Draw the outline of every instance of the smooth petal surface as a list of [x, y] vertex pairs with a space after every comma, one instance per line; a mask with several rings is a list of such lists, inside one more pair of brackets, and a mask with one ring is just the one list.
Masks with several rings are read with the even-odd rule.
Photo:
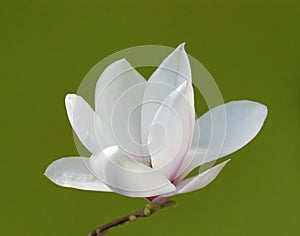
[[97, 133], [101, 133], [100, 122], [98, 118], [93, 110], [85, 100], [81, 97], [75, 94], [68, 94], [65, 99], [65, 104], [67, 112], [68, 117], [72, 127], [75, 132], [80, 140], [84, 145], [91, 153], [95, 153], [100, 152], [101, 148], [99, 144], [99, 140], [97, 138]]
[[144, 95], [143, 103], [142, 116], [142, 124], [141, 128], [143, 143], [146, 143], [149, 132], [149, 128], [157, 111], [162, 104], [170, 93], [180, 86], [183, 82], [188, 81], [191, 83], [192, 79], [191, 74], [191, 70], [189, 60], [187, 55], [184, 49], [184, 43], [182, 43], [166, 58], [148, 80]]
[[[146, 82], [144, 78], [130, 65], [126, 59], [121, 59], [109, 65], [103, 72], [99, 78], [96, 85], [95, 96], [95, 108], [97, 114], [100, 118], [102, 126], [102, 133], [98, 135], [97, 139], [101, 140], [102, 148], [104, 148], [118, 144], [119, 141], [118, 132], [113, 132], [114, 125], [111, 123], [115, 115], [118, 120], [122, 118], [127, 119], [126, 114], [124, 114], [122, 109], [115, 110], [115, 108], [121, 100], [119, 99], [122, 95], [126, 101], [123, 105], [124, 106], [124, 110], [128, 110], [126, 106], [130, 106], [132, 103], [136, 104], [137, 100], [142, 100], [142, 98], [136, 97], [136, 100], [132, 100], [132, 96], [125, 96], [122, 94], [126, 93], [129, 94], [128, 90], [142, 83]], [[140, 132], [140, 125], [136, 124], [135, 128]], [[102, 136], [105, 136], [105, 140], [102, 140]]]
[[53, 182], [58, 185], [65, 187], [69, 187], [78, 189], [87, 190], [100, 191], [109, 192], [113, 191], [100, 181], [93, 175], [89, 169], [89, 163], [88, 158], [84, 157], [68, 157], [66, 158], [62, 158], [53, 162], [49, 165], [44, 174]]
[[111, 124], [114, 137], [117, 145], [124, 151], [130, 155], [135, 157], [135, 159], [142, 163], [149, 164], [150, 159], [149, 155], [144, 155], [146, 152], [143, 150], [147, 150], [147, 145], [143, 144], [142, 142], [140, 129], [141, 125], [141, 109], [144, 90], [146, 83], [141, 83], [130, 88], [125, 92], [121, 95], [117, 101], [112, 113]]
[[195, 119], [194, 102], [193, 89], [190, 83], [185, 82], [171, 93], [160, 107], [157, 112], [151, 125], [151, 130], [148, 139], [148, 148], [150, 152], [153, 168], [161, 170], [168, 179], [172, 180], [175, 176], [182, 162], [190, 147], [193, 135], [194, 125]]
[[[213, 161], [230, 154], [236, 151], [244, 146], [254, 138], [261, 129], [267, 115], [267, 107], [257, 102], [243, 100], [241, 101], [234, 101], [216, 107], [203, 115], [196, 121], [192, 145], [187, 158], [192, 158], [193, 160], [186, 168], [182, 167], [181, 172], [185, 169], [183, 174], [181, 174], [183, 177], [193, 169], [202, 164]], [[218, 129], [223, 129], [223, 126], [217, 124], [212, 127], [211, 119], [218, 120], [218, 123], [226, 124], [226, 130], [223, 142], [223, 148], [214, 147], [214, 143], [211, 139], [212, 130], [214, 129], [214, 132], [218, 132]], [[224, 116], [221, 115], [225, 109], [226, 115], [223, 121]]]
[[113, 146], [105, 149], [98, 154], [94, 155], [90, 158], [90, 165], [95, 175], [103, 182], [108, 185], [110, 189], [120, 194], [132, 197], [146, 197], [153, 196], [169, 192], [175, 190], [175, 186], [163, 175], [158, 171], [136, 161], [132, 158], [128, 156], [117, 146]]
[[162, 101], [169, 95], [171, 91], [176, 88], [184, 82], [187, 81], [192, 82], [191, 70], [189, 61], [188, 56], [184, 49], [185, 43], [182, 43], [163, 61], [155, 72], [151, 76], [147, 82], [158, 82], [163, 83], [169, 85], [173, 88], [168, 91], [166, 90], [162, 90], [166, 93], [160, 95], [164, 97]]
[[[136, 84], [146, 82], [144, 78], [131, 66], [127, 60], [123, 58], [114, 62], [107, 67], [100, 76], [98, 80], [96, 85], [95, 96], [95, 100], [96, 110], [100, 109], [101, 111], [105, 110], [101, 105], [105, 104], [106, 100], [108, 103], [113, 105], [114, 103], [119, 97], [122, 93]], [[109, 100], [107, 96], [110, 96]], [[100, 101], [104, 99], [105, 101]], [[110, 106], [105, 106], [108, 107]]]
[[222, 169], [230, 160], [227, 160], [201, 173], [196, 176], [184, 180], [177, 185], [176, 186], [176, 190], [173, 192], [165, 194], [155, 199], [154, 202], [158, 202], [160, 198], [169, 197], [174, 195], [186, 193], [194, 191], [205, 187], [213, 181], [221, 171]]

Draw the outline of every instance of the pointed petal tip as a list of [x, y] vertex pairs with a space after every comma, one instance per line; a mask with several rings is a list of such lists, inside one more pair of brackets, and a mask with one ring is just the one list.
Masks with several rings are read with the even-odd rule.
[[185, 80], [184, 82], [179, 85], [177, 89], [180, 90], [181, 90], [181, 91], [184, 95], [189, 89], [193, 90], [192, 85], [192, 81], [188, 80]]
[[[208, 170], [206, 171], [212, 171], [216, 168], [220, 167], [222, 168], [218, 171], [220, 172], [224, 166], [228, 164], [229, 161], [230, 163], [231, 159], [228, 159], [212, 167]], [[201, 171], [200, 168], [199, 171]]]
[[121, 58], [117, 60], [116, 59], [115, 63], [129, 63], [127, 59], [125, 58]]
[[264, 118], [265, 120], [268, 114], [268, 110], [267, 106], [266, 106], [262, 104], [261, 104], [263, 112]]
[[227, 104], [234, 103], [239, 104], [237, 103], [251, 104], [257, 107], [259, 111], [260, 110], [263, 111], [265, 114], [266, 116], [268, 112], [268, 107], [265, 105], [259, 102], [250, 100], [235, 100], [237, 101], [232, 101]]
[[268, 114], [268, 107], [266, 105], [262, 104], [261, 103], [263, 110], [264, 108], [265, 113]]
[[267, 106], [261, 103], [255, 101], [245, 100], [245, 102], [251, 102], [257, 106], [257, 107], [261, 109], [261, 112], [262, 110], [265, 116], [266, 117], [268, 113], [268, 110]]
[[180, 44], [179, 45], [177, 48], [177, 49], [182, 51], [185, 52], [185, 48], [186, 42], [183, 42]]
[[178, 86], [178, 88], [181, 87], [185, 89], [188, 87], [188, 82], [186, 79], [182, 84]]
[[111, 67], [111, 66], [123, 68], [122, 70], [121, 68], [121, 72], [125, 72], [127, 71], [134, 70], [134, 68], [126, 58], [122, 58], [115, 60], [115, 61], [110, 64], [109, 64], [107, 68]]
[[57, 182], [56, 182], [54, 177], [53, 179], [53, 174], [52, 173], [48, 171], [48, 167], [43, 174], [43, 176], [44, 176], [49, 180], [54, 183], [57, 184]]
[[[107, 71], [113, 71], [117, 70], [121, 68], [121, 73], [124, 69], [124, 67], [126, 67], [131, 66], [127, 59], [125, 58], [117, 58], [119, 59], [115, 59], [111, 62], [109, 62], [107, 66], [104, 70], [104, 72]], [[103, 75], [101, 74], [99, 78]], [[119, 74], [118, 72], [115, 73]]]
[[52, 174], [51, 176], [51, 171], [49, 171], [50, 167], [54, 164], [52, 163], [49, 165], [48, 165], [43, 174], [43, 175], [51, 181], [54, 182], [52, 178], [51, 179]]

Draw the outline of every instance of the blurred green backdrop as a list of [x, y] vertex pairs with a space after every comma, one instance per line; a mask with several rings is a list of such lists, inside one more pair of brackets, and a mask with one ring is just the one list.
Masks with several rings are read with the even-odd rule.
[[261, 132], [253, 142], [231, 156], [232, 160], [215, 181], [205, 189], [174, 198], [180, 203], [177, 208], [163, 211], [152, 217], [118, 227], [111, 231], [109, 235], [199, 235], [204, 236], [233, 235], [300, 235], [299, 220], [300, 200], [299, 114], [300, 5], [299, 1], [264, 1], [258, 0], [246, 1], [230, 0], [140, 1], [136, 0], [120, 1], [49, 0], [45, 1], [16, 1], [0, 0], [0, 26], [1, 100], [1, 141], [2, 159], [1, 178], [2, 182], [1, 201], [1, 235], [51, 236], [55, 235], [82, 236], [98, 225], [131, 212], [143, 206], [145, 200], [128, 198], [111, 193], [97, 193], [57, 187], [44, 177], [43, 173], [48, 164], [59, 157], [77, 154], [64, 106], [64, 95], [76, 91], [86, 73], [100, 60], [118, 50], [138, 45], [155, 44], [175, 47], [182, 41], [187, 42], [186, 50], [204, 64], [214, 77], [226, 101], [241, 99], [252, 99], [266, 104], [269, 109], [269, 116]]

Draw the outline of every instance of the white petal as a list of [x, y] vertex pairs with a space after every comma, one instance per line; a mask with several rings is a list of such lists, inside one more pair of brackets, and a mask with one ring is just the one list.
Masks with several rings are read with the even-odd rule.
[[148, 147], [151, 155], [152, 165], [154, 169], [160, 169], [168, 179], [172, 180], [175, 176], [182, 162], [190, 147], [193, 135], [195, 117], [194, 104], [193, 89], [190, 83], [185, 82], [171, 93], [160, 107], [154, 118], [149, 136]]
[[150, 159], [149, 155], [145, 155], [144, 149], [147, 150], [147, 145], [142, 144], [140, 128], [141, 126], [141, 109], [143, 96], [146, 83], [141, 83], [130, 88], [121, 95], [117, 101], [114, 108], [112, 113], [111, 124], [114, 137], [117, 144], [122, 150], [132, 156], [135, 156], [137, 160], [143, 163], [149, 163]]
[[80, 140], [88, 150], [92, 153], [96, 153], [100, 151], [101, 147], [99, 144], [99, 140], [97, 140], [97, 133], [101, 133], [101, 129], [99, 129], [100, 122], [92, 108], [89, 105], [83, 98], [74, 94], [68, 94], [65, 99], [65, 103], [68, 117], [73, 129], [77, 135]]
[[[114, 62], [107, 67], [100, 76], [98, 80], [96, 85], [95, 96], [95, 100], [96, 110], [100, 109], [101, 111], [105, 110], [101, 105], [105, 105], [105, 101], [100, 101], [103, 99], [107, 101], [111, 106], [105, 106], [109, 108], [112, 106], [122, 93], [136, 84], [146, 82], [144, 78], [132, 67], [126, 59], [121, 59]], [[111, 108], [107, 110], [111, 111]]]
[[198, 175], [184, 180], [177, 185], [176, 186], [176, 191], [170, 193], [164, 194], [155, 199], [154, 202], [158, 202], [159, 198], [167, 197], [190, 192], [206, 187], [209, 184], [215, 179], [222, 169], [230, 160], [227, 160], [199, 174]]
[[[111, 123], [113, 116], [113, 112], [114, 108], [118, 102], [121, 95], [129, 89], [141, 83], [146, 83], [145, 79], [130, 65], [126, 59], [121, 59], [116, 61], [107, 67], [103, 72], [99, 78], [96, 85], [95, 98], [95, 103], [96, 111], [99, 116], [101, 121], [104, 125], [103, 126], [103, 131], [105, 134], [107, 142], [102, 146], [106, 147], [116, 145], [118, 141], [114, 135], [113, 131], [113, 127]], [[114, 113], [120, 119], [123, 115], [120, 110], [120, 113]], [[133, 101], [128, 101], [128, 105]], [[137, 125], [138, 129], [141, 128]]]
[[141, 128], [143, 143], [146, 144], [149, 131], [149, 128], [157, 111], [161, 105], [165, 100], [170, 93], [185, 81], [189, 81], [191, 84], [191, 70], [189, 60], [187, 55], [184, 49], [184, 43], [178, 46], [161, 64], [158, 68], [152, 75], [148, 81], [147, 86], [145, 90], [143, 102], [142, 117], [142, 124]]
[[180, 194], [189, 192], [197, 190], [203, 188], [212, 182], [217, 176], [221, 171], [222, 169], [230, 160], [228, 160], [221, 163], [194, 177], [189, 178], [183, 181], [176, 186], [176, 194]]
[[[254, 138], [261, 129], [267, 115], [267, 107], [259, 103], [251, 101], [241, 100], [243, 101], [234, 101], [216, 107], [206, 113], [197, 120], [195, 126], [193, 142], [190, 150], [188, 156], [192, 161], [189, 165], [184, 167], [179, 171], [183, 177], [193, 169], [202, 164], [212, 161], [230, 154], [236, 151], [244, 146]], [[225, 124], [225, 134], [224, 139], [222, 139], [215, 141], [215, 138], [212, 138], [212, 132], [216, 133], [220, 130], [220, 134], [224, 133], [224, 126], [221, 124]], [[219, 141], [223, 141], [223, 147], [219, 145]], [[212, 128], [212, 120], [216, 120]], [[221, 115], [225, 111], [226, 116]], [[185, 169], [183, 173], [181, 172]]]
[[[160, 82], [165, 83], [172, 86], [174, 88], [173, 89], [178, 87], [181, 84], [186, 81], [192, 82], [191, 81], [191, 72], [189, 60], [184, 48], [185, 43], [182, 43], [162, 62], [157, 70], [153, 73], [149, 79], [149, 81], [153, 82], [156, 81]], [[164, 94], [165, 99], [167, 97], [172, 90], [170, 90], [169, 93]]]
[[93, 175], [89, 169], [89, 163], [88, 158], [84, 157], [68, 157], [66, 158], [62, 158], [51, 163], [48, 167], [45, 172], [45, 176], [46, 176], [53, 182], [58, 185], [65, 187], [78, 188], [76, 189], [99, 191], [110, 192], [112, 191], [105, 184], [100, 181]]
[[113, 191], [123, 195], [134, 197], [147, 197], [169, 192], [175, 190], [175, 186], [170, 183], [170, 181], [157, 171], [149, 167], [134, 160], [119, 149], [118, 146], [113, 146], [105, 149], [97, 155], [93, 155], [90, 159], [90, 165], [96, 176], [113, 190]]

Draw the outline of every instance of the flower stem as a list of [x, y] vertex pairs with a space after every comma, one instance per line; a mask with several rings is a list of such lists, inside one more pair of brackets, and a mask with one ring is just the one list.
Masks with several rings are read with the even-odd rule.
[[90, 236], [101, 236], [105, 235], [110, 228], [126, 223], [128, 221], [133, 221], [137, 219], [138, 218], [144, 217], [148, 217], [152, 215], [161, 209], [170, 207], [174, 207], [178, 204], [174, 201], [169, 201], [161, 205], [153, 203], [149, 203], [144, 207], [137, 211], [133, 213], [118, 219], [110, 222], [96, 229], [87, 235]]

